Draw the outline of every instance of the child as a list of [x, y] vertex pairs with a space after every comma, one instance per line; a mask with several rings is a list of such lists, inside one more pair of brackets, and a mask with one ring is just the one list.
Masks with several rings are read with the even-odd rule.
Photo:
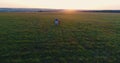
[[58, 19], [54, 19], [56, 20], [54, 22], [56, 26], [60, 24], [58, 23], [60, 23]]

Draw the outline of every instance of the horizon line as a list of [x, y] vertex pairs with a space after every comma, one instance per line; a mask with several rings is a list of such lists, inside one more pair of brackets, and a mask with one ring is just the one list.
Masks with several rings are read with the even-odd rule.
[[120, 9], [68, 9], [56, 8], [34, 8], [30, 7], [32, 8], [29, 8], [25, 7], [27, 8], [21, 7], [0, 7], [1, 8], [12, 8], [25, 9], [50, 9], [63, 10], [120, 10]]

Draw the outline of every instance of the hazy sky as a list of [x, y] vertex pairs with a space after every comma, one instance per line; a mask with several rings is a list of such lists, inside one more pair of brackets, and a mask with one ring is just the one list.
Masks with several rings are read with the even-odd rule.
[[113, 9], [120, 10], [120, 0], [0, 0], [0, 7], [4, 8], [3, 7], [7, 8], [5, 7], [10, 8], [48, 8], [63, 9], [91, 9], [89, 10], [95, 9], [99, 10], [100, 9]]

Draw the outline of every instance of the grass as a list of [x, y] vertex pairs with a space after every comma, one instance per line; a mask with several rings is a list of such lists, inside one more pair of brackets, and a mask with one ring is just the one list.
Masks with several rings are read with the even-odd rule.
[[[0, 63], [120, 63], [120, 37], [120, 14], [114, 13], [85, 13], [79, 12], [81, 13], [73, 13], [69, 14], [61, 13], [0, 13]], [[54, 26], [54, 22], [53, 24], [55, 18], [58, 18], [61, 22], [60, 26]]]

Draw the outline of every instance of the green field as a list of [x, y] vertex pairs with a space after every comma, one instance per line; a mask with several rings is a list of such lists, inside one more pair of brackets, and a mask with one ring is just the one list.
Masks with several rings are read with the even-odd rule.
[[[47, 13], [41, 12], [43, 13], [0, 13], [0, 63], [120, 63], [120, 13], [82, 13], [84, 12], [67, 14], [65, 13]], [[58, 18], [61, 22], [60, 26], [55, 26], [54, 23], [54, 18]]]

